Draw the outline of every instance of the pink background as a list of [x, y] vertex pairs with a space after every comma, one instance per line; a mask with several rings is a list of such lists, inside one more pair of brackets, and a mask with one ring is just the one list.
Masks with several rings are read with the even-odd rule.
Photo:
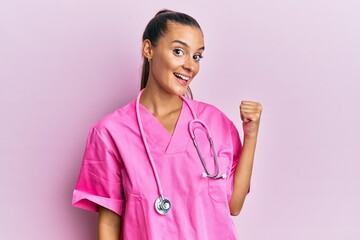
[[234, 218], [241, 240], [360, 239], [360, 156], [360, 96], [360, 1], [356, 0], [236, 1], [150, 1], [93, 1], [4, 0], [0, 4], [0, 92], [1, 122], [0, 149], [1, 239], [74, 240], [95, 239], [97, 215], [70, 206], [72, 191], [78, 175], [89, 127], [103, 116], [133, 99], [138, 91], [141, 62], [140, 46], [143, 29], [152, 16], [163, 7], [179, 10], [194, 16], [201, 24], [205, 34], [206, 49], [201, 71], [193, 84], [194, 98], [217, 105], [242, 129], [237, 110], [240, 99], [261, 101], [264, 108], [251, 192], [240, 216]]

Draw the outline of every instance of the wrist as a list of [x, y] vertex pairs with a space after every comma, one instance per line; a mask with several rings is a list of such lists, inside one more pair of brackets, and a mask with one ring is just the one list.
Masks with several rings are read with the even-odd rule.
[[257, 134], [252, 135], [244, 134], [244, 138], [243, 138], [245, 143], [245, 141], [252, 142], [256, 142], [257, 140]]
[[250, 146], [255, 147], [257, 142], [257, 136], [244, 136], [243, 147], [248, 146]]

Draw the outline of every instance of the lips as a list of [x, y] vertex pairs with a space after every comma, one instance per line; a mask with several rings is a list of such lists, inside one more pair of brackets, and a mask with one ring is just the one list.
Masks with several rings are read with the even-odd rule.
[[186, 75], [178, 73], [174, 72], [176, 73], [173, 73], [176, 78], [177, 82], [181, 84], [184, 87], [188, 87], [188, 85], [189, 85], [192, 78], [192, 76], [190, 75]]
[[179, 83], [183, 86], [186, 87], [188, 84], [189, 79], [190, 81], [190, 77], [180, 74], [176, 73], [174, 73], [174, 75]]
[[175, 77], [178, 77], [176, 78], [183, 80], [181, 81], [186, 81], [186, 83], [189, 79], [190, 81], [190, 77], [177, 73], [174, 73]]

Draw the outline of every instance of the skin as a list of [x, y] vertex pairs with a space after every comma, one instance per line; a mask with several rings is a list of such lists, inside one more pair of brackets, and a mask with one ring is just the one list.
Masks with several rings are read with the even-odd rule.
[[121, 233], [122, 224], [122, 220], [120, 216], [114, 212], [106, 208], [99, 206], [98, 225], [98, 239], [101, 240], [118, 240]]
[[[161, 37], [156, 45], [151, 44], [150, 40], [145, 40], [142, 45], [143, 55], [149, 61], [150, 65], [149, 77], [147, 85], [140, 99], [140, 103], [150, 111], [167, 130], [171, 134], [174, 132], [183, 102], [178, 96], [184, 95], [188, 86], [199, 71], [200, 67], [200, 61], [204, 48], [204, 39], [201, 30], [195, 27], [182, 25], [168, 21], [168, 31]], [[260, 121], [262, 109], [261, 104], [253, 101], [242, 101], [240, 105], [240, 117], [243, 122], [244, 138], [242, 152], [235, 173], [233, 193], [229, 205], [230, 215], [238, 215], [242, 209], [250, 184], [254, 157]], [[120, 216], [106, 208], [100, 207], [99, 212], [98, 231], [100, 240], [118, 239], [121, 230], [122, 222]], [[183, 75], [190, 79], [185, 83], [177, 78], [174, 73]]]
[[[177, 96], [184, 95], [190, 83], [199, 71], [201, 55], [204, 49], [204, 42], [202, 33], [200, 29], [194, 27], [181, 25], [169, 22], [167, 33], [161, 37], [155, 47], [147, 39], [143, 43], [143, 56], [148, 59], [150, 66], [149, 77], [147, 85], [140, 99], [140, 103], [146, 107], [160, 122], [168, 131], [171, 135], [175, 128], [177, 120], [179, 116], [182, 105], [182, 100]], [[179, 83], [178, 79], [174, 73], [183, 75], [190, 78], [185, 85]]]
[[261, 116], [262, 108], [261, 104], [256, 102], [250, 101], [242, 101], [240, 105], [240, 117], [243, 122], [243, 127], [244, 137], [243, 146], [239, 162], [237, 166], [235, 171], [234, 182], [234, 188], [230, 202], [229, 207], [231, 215], [236, 216], [240, 213], [250, 186], [251, 177], [255, 152], [260, 121]]

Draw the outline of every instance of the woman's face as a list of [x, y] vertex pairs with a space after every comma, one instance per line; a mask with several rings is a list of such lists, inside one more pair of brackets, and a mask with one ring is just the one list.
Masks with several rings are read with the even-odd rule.
[[[150, 59], [150, 69], [148, 83], [149, 87], [154, 87], [158, 91], [164, 91], [171, 94], [180, 95], [184, 95], [193, 78], [196, 76], [199, 71], [200, 63], [204, 49], [204, 40], [203, 35], [200, 29], [195, 27], [183, 25], [171, 22], [168, 22], [167, 31], [159, 40], [155, 47], [149, 42], [144, 41], [144, 56]], [[146, 43], [148, 46], [148, 52], [146, 52]]]

